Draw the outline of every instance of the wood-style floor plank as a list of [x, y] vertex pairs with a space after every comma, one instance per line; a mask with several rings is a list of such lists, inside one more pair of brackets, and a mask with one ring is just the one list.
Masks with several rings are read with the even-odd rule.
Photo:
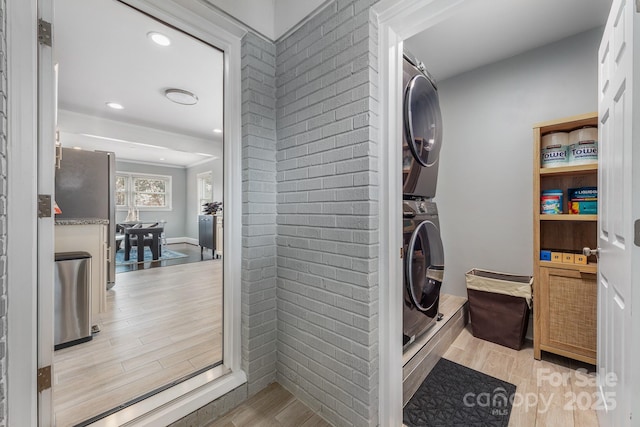
[[[572, 402], [573, 397], [586, 393], [593, 398], [595, 389], [592, 385], [595, 377], [593, 372], [575, 372], [579, 368], [594, 368], [559, 356], [545, 354], [540, 362], [533, 358], [533, 349], [530, 342], [526, 342], [524, 348], [518, 351], [473, 337], [471, 330], [471, 325], [467, 325], [444, 355], [447, 359], [484, 373], [509, 382], [517, 386], [517, 394], [508, 426], [519, 427], [551, 426], [576, 427], [599, 427], [596, 412], [590, 407]], [[558, 379], [562, 377], [567, 379], [557, 383], [549, 378]]]
[[115, 407], [198, 370], [221, 361], [222, 357], [222, 260], [208, 260], [207, 261], [119, 273], [116, 277], [116, 286], [107, 293], [107, 313], [101, 313], [99, 324], [101, 331], [89, 342], [54, 352], [54, 409], [57, 427], [71, 426]]
[[209, 424], [205, 427], [327, 427], [332, 426], [277, 383], [273, 383], [220, 418]]

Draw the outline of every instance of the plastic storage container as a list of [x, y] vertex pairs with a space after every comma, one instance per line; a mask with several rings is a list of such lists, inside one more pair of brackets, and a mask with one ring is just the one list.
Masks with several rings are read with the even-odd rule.
[[549, 146], [541, 150], [541, 167], [544, 168], [557, 167], [568, 166], [568, 146]]
[[527, 329], [532, 297], [532, 277], [477, 269], [473, 269], [466, 273], [466, 280], [472, 331], [475, 337], [518, 350], [522, 347]]
[[559, 189], [553, 189], [551, 190], [546, 190], [542, 191], [541, 196], [541, 214], [563, 214], [563, 191]]
[[541, 137], [541, 167], [545, 168], [554, 167], [567, 166], [568, 158], [569, 133], [565, 132], [552, 132]]

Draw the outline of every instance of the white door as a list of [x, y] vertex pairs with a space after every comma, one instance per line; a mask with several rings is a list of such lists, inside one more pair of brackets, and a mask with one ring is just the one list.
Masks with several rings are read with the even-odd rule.
[[[640, 101], [633, 77], [634, 65], [632, 60], [640, 58], [636, 51], [640, 45], [634, 38], [640, 37], [640, 24], [633, 0], [614, 0], [598, 54], [599, 77], [598, 82], [600, 164], [598, 184], [600, 192], [599, 203], [599, 244], [600, 250], [598, 278], [598, 358], [599, 388], [603, 404], [599, 413], [600, 423], [604, 426], [631, 426], [633, 369], [638, 370], [633, 365], [632, 343], [638, 332], [632, 329], [632, 298], [631, 283], [638, 278], [638, 247], [634, 245], [634, 220], [640, 218], [639, 197], [632, 198], [639, 188], [637, 175], [640, 171], [637, 139], [639, 135], [637, 105]], [[633, 422], [637, 425], [640, 413], [636, 413]]]
[[[53, 61], [53, 49], [48, 43], [39, 43], [38, 92], [38, 194], [54, 196], [54, 187], [55, 116], [56, 103], [55, 76]], [[52, 211], [51, 216], [38, 219], [38, 368], [48, 367], [52, 369], [53, 361], [53, 323], [54, 243], [54, 216]], [[53, 410], [52, 387], [38, 392], [38, 417], [40, 426], [53, 426]], [[53, 15], [53, 7], [52, 0], [38, 0], [39, 19], [52, 23]], [[51, 369], [50, 379], [52, 383], [54, 376]]]

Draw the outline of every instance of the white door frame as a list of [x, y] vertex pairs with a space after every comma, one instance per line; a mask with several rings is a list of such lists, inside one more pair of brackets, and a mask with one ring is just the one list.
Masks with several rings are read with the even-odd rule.
[[[50, 9], [54, 0], [7, 0], [7, 27], [9, 115], [8, 160], [8, 229], [12, 231], [8, 239], [8, 288], [7, 377], [8, 425], [36, 426], [38, 422], [38, 408], [36, 382], [38, 344], [37, 339], [37, 250], [38, 246], [36, 208], [38, 167], [37, 140], [38, 130], [37, 111], [38, 105], [37, 80], [38, 62], [37, 25], [38, 8]], [[224, 242], [224, 327], [223, 350], [224, 366], [215, 368], [98, 422], [93, 425], [136, 425], [163, 426], [172, 421], [176, 421], [246, 382], [246, 375], [241, 369], [241, 214], [225, 217]], [[225, 58], [224, 83], [225, 98], [224, 139], [224, 166], [227, 178], [224, 183], [224, 202], [227, 212], [241, 213], [241, 77], [240, 57], [241, 39], [246, 31], [204, 3], [184, 0], [126, 0], [133, 6], [223, 50]], [[53, 150], [50, 159], [40, 158], [40, 162], [53, 162]], [[53, 241], [45, 241], [44, 246], [52, 245]]]
[[36, 381], [37, 359], [37, 221], [36, 197], [37, 193], [37, 57], [38, 53], [37, 34], [37, 0], [8, 0], [6, 22], [7, 26], [8, 82], [8, 107], [7, 173], [8, 183], [7, 206], [8, 228], [12, 233], [8, 238], [7, 258], [8, 262], [7, 275], [8, 279], [7, 288], [8, 299], [7, 316], [7, 425], [21, 425], [35, 427], [37, 423], [37, 400]]
[[[55, 191], [55, 135], [57, 108], [56, 72], [54, 67], [53, 48], [41, 42], [38, 47], [38, 101], [37, 171], [35, 175], [37, 180], [37, 193], [43, 195], [54, 195]], [[37, 219], [37, 296], [38, 358], [37, 363], [38, 369], [53, 365], [54, 329], [54, 271], [54, 214]], [[53, 425], [53, 388], [48, 388], [38, 393], [38, 426]], [[52, 2], [38, 2], [38, 18], [48, 22], [53, 22]], [[52, 204], [50, 200], [49, 207], [52, 212]], [[52, 376], [56, 373], [52, 370]]]
[[379, 364], [380, 368], [379, 387], [379, 426], [402, 426], [402, 306], [403, 260], [399, 257], [402, 246], [402, 223], [401, 206], [402, 202], [401, 157], [400, 147], [402, 131], [402, 62], [403, 40], [421, 32], [448, 18], [455, 13], [464, 0], [383, 0], [373, 6], [372, 11], [378, 22], [378, 82], [380, 107], [379, 150], [378, 154], [380, 179], [379, 199], [380, 233], [379, 276]]

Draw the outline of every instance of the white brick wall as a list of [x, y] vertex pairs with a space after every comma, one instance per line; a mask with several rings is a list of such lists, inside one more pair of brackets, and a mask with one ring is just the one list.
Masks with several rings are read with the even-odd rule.
[[242, 365], [248, 376], [248, 395], [250, 396], [276, 380], [276, 252], [275, 248], [276, 234], [276, 160], [275, 156], [276, 142], [275, 91], [275, 45], [249, 32], [242, 41], [242, 155], [243, 161], [242, 208]]
[[242, 99], [242, 263], [241, 281], [242, 291], [242, 367], [248, 375], [248, 383], [197, 410], [175, 423], [171, 427], [205, 426], [276, 380], [276, 340], [277, 336], [276, 319], [276, 190], [275, 57], [275, 45], [249, 32], [243, 39], [241, 47]]
[[7, 352], [7, 255], [7, 216], [7, 121], [7, 72], [6, 11], [6, 0], [0, 0], [0, 426], [5, 426], [7, 410], [6, 394], [7, 362], [6, 358]]
[[378, 363], [377, 346], [378, 281], [377, 270], [378, 244], [376, 135], [377, 131], [376, 44], [376, 29], [369, 17], [369, 8], [374, 0], [334, 1], [289, 37], [277, 43], [277, 157], [278, 353], [278, 381], [335, 425], [377, 426]]

